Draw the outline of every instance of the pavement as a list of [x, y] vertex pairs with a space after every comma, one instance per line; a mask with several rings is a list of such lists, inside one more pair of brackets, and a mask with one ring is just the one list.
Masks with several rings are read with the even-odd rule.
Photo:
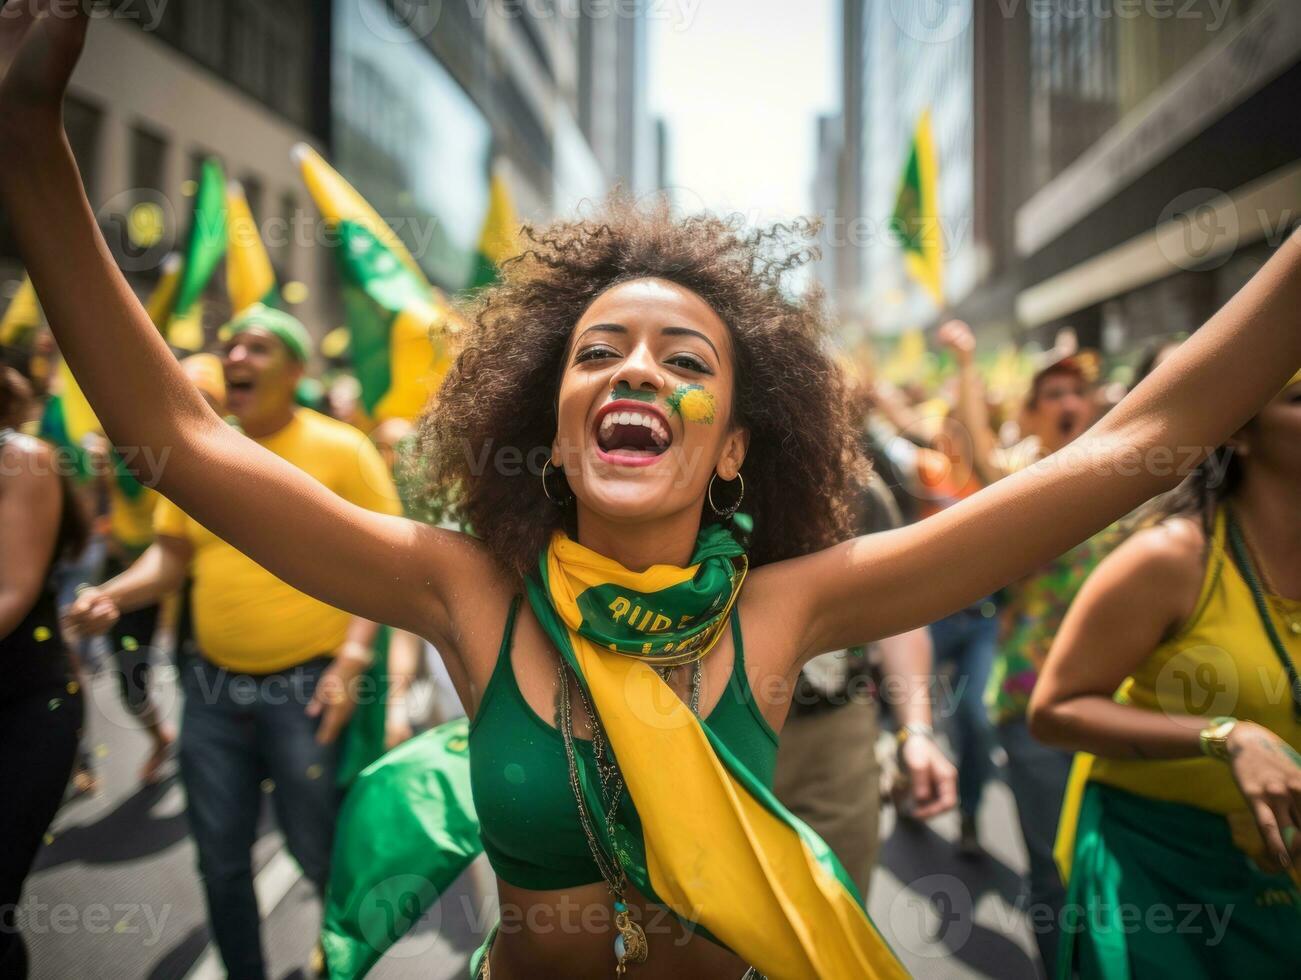
[[[159, 787], [141, 788], [136, 777], [149, 743], [121, 706], [114, 678], [104, 673], [88, 682], [87, 743], [103, 785], [97, 796], [70, 801], [58, 814], [17, 913], [30, 949], [34, 980], [208, 980], [225, 976], [208, 936], [194, 849], [188, 836], [182, 790], [173, 772]], [[1026, 862], [1009, 790], [997, 781], [989, 788], [980, 821], [988, 856], [974, 861], [957, 856], [958, 817], [952, 813], [923, 826], [896, 821], [892, 809], [882, 816], [883, 849], [868, 901], [872, 918], [915, 977], [940, 979], [985, 977], [1033, 980], [1038, 974], [1032, 934], [1016, 905]], [[466, 976], [468, 958], [496, 916], [491, 875], [482, 857], [369, 975], [377, 980], [442, 980]], [[254, 855], [257, 888], [270, 978], [306, 978], [319, 923], [320, 905], [285, 848], [268, 809], [264, 811]], [[172, 668], [155, 667], [155, 688], [174, 723], [179, 715]]]

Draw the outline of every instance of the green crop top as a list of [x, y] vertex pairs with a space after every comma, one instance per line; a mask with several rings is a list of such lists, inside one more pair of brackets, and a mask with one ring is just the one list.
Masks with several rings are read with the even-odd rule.
[[[510, 656], [514, 626], [520, 602], [518, 595], [511, 604], [497, 663], [469, 732], [471, 781], [485, 851], [496, 874], [510, 885], [531, 890], [556, 890], [602, 881], [580, 826], [561, 733], [537, 715], [518, 688]], [[760, 712], [747, 680], [739, 619], [734, 608], [731, 621], [736, 658], [727, 691], [706, 720], [714, 733], [751, 772], [771, 787], [779, 739]], [[626, 794], [620, 811], [629, 825], [640, 824]], [[576, 749], [591, 761], [591, 741], [575, 739]]]

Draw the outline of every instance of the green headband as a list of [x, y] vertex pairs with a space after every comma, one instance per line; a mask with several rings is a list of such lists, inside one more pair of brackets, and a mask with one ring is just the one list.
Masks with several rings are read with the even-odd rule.
[[302, 323], [290, 314], [258, 302], [242, 312], [222, 328], [222, 337], [230, 337], [257, 328], [265, 330], [281, 341], [296, 360], [305, 363], [310, 359], [313, 346], [312, 338]]

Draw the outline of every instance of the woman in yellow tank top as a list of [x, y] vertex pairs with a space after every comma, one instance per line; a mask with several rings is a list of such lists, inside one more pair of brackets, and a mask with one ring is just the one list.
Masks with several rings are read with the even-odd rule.
[[1137, 533], [1101, 565], [1079, 594], [1055, 642], [1031, 704], [1031, 730], [1044, 742], [1080, 750], [1059, 832], [1058, 859], [1068, 886], [1059, 974], [1109, 978], [1250, 976], [1295, 977], [1301, 969], [1301, 892], [1295, 864], [1301, 852], [1301, 701], [1301, 372], [1234, 439], [1156, 507], [1161, 522]]

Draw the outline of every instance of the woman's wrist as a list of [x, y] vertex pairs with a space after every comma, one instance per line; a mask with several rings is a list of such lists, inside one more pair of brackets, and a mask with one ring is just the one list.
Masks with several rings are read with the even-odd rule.
[[1268, 729], [1252, 721], [1237, 721], [1225, 739], [1226, 761], [1230, 761], [1240, 753], [1246, 745], [1252, 742], [1270, 744], [1280, 741], [1276, 735]]

